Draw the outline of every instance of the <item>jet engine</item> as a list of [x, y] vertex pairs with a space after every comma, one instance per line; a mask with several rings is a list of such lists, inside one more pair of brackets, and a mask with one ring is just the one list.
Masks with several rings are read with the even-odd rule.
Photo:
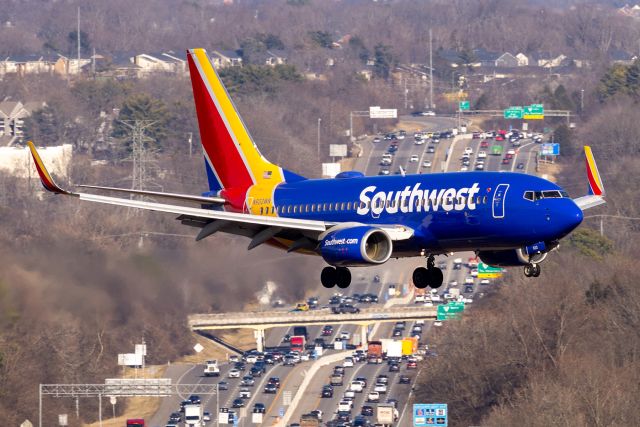
[[516, 249], [479, 251], [477, 256], [486, 264], [498, 267], [523, 266], [541, 263], [547, 256], [549, 251], [556, 248], [557, 244], [549, 246], [543, 242], [538, 243], [521, 248]]
[[361, 266], [375, 264], [381, 264], [387, 261], [391, 256], [393, 247], [391, 238], [386, 232], [379, 228], [367, 226], [354, 226], [354, 227], [339, 229], [334, 231], [330, 231], [320, 242], [320, 246], [319, 250], [320, 254], [327, 263], [336, 266]]

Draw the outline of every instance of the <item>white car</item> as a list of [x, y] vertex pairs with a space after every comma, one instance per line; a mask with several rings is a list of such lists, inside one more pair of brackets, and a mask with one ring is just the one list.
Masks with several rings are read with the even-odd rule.
[[367, 397], [367, 401], [370, 402], [379, 402], [380, 397], [380, 393], [376, 391], [372, 391], [368, 393]]
[[386, 393], [388, 388], [386, 384], [377, 383], [374, 387], [374, 391], [378, 392], [382, 394]]
[[364, 390], [364, 383], [361, 381], [357, 380], [353, 380], [350, 385], [349, 390], [360, 393], [361, 392]]
[[426, 142], [422, 139], [418, 139], [416, 138], [414, 142], [415, 145], [422, 145]]
[[432, 301], [426, 301], [423, 305], [426, 307], [433, 307], [434, 305]]
[[491, 282], [487, 279], [483, 279], [480, 281], [480, 285], [489, 285], [490, 283]]
[[474, 278], [471, 276], [467, 276], [465, 279], [465, 284], [474, 284]]
[[204, 411], [203, 414], [203, 421], [211, 421], [211, 413], [208, 411]]
[[476, 278], [478, 275], [478, 270], [476, 269], [471, 270], [471, 273], [470, 273], [473, 278]]
[[410, 158], [410, 162], [418, 162], [419, 160], [419, 156], [417, 155], [412, 155]]
[[344, 393], [344, 398], [351, 398], [351, 399], [355, 398], [355, 391], [351, 390], [346, 390]]
[[238, 397], [247, 399], [251, 398], [251, 391], [247, 388], [241, 388]]
[[240, 376], [240, 372], [239, 370], [234, 368], [229, 371], [228, 376], [230, 378], [239, 378]]
[[425, 295], [423, 294], [418, 294], [420, 295], [415, 295], [414, 299], [414, 303], [424, 303], [425, 301]]
[[482, 163], [478, 163], [477, 165], [476, 163], [475, 169], [479, 171], [482, 170], [484, 170], [484, 164]]
[[438, 326], [438, 327], [442, 326], [442, 322], [437, 320], [435, 322], [434, 320], [433, 326]]
[[509, 149], [507, 152], [507, 154], [511, 155], [515, 155], [516, 153], [517, 152], [513, 149]]
[[338, 412], [350, 412], [352, 408], [352, 402], [343, 400], [338, 403]]
[[354, 365], [354, 361], [352, 357], [346, 357], [343, 362], [343, 367], [353, 367]]
[[397, 140], [403, 140], [405, 139], [405, 135], [403, 134], [398, 134], [396, 137]]
[[455, 280], [451, 280], [449, 283], [449, 287], [456, 287], [458, 286], [458, 282]]
[[448, 293], [445, 293], [443, 296], [443, 297], [445, 300], [449, 300], [454, 298], [452, 294]]
[[442, 301], [441, 297], [439, 296], [441, 295], [435, 294], [431, 296], [431, 301], [434, 302], [438, 302]]
[[466, 166], [462, 166], [460, 169], [461, 172], [465, 172], [468, 171], [468, 167]]
[[350, 338], [350, 333], [347, 331], [341, 331], [339, 337], [340, 339], [345, 340], [349, 340]]
[[473, 154], [473, 149], [470, 147], [466, 147], [464, 150], [464, 154], [469, 155], [469, 156]]
[[430, 160], [426, 160], [424, 161], [422, 166], [425, 168], [430, 168], [432, 166], [432, 162]]
[[483, 159], [487, 157], [487, 153], [484, 151], [479, 151], [477, 155], [478, 160], [479, 159]]

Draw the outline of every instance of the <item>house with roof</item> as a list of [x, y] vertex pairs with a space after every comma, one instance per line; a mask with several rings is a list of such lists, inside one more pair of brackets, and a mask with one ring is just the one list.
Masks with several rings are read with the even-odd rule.
[[223, 68], [231, 66], [242, 66], [242, 57], [238, 53], [234, 51], [224, 50], [214, 50], [210, 55], [213, 66], [217, 69]]
[[131, 61], [137, 68], [138, 77], [142, 78], [155, 73], [169, 73], [186, 74], [186, 61], [177, 57], [171, 53], [162, 52], [160, 53], [146, 54], [146, 53], [134, 55], [131, 59]]
[[514, 56], [517, 60], [517, 66], [521, 67], [525, 67], [529, 65], [529, 59], [525, 54], [521, 52]]
[[559, 67], [565, 65], [568, 59], [566, 55], [562, 54], [552, 54], [548, 52], [533, 54], [532, 58], [535, 62], [533, 65], [544, 68], [554, 68]]
[[0, 102], [0, 145], [11, 145], [16, 142], [22, 140], [23, 132], [24, 119], [30, 116], [33, 112], [46, 106], [46, 102], [36, 101], [23, 103], [19, 101], [5, 101]]
[[518, 67], [518, 60], [515, 56], [508, 52], [506, 52], [502, 54], [495, 60], [495, 67], [509, 68], [513, 68]]
[[637, 56], [628, 53], [622, 50], [617, 49], [613, 49], [608, 52], [609, 63], [616, 64], [631, 65], [637, 58]]

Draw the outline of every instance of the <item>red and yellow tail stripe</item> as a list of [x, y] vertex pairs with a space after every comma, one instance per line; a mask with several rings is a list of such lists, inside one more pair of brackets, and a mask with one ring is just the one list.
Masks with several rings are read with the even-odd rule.
[[40, 178], [42, 184], [45, 189], [56, 194], [60, 194], [73, 195], [73, 194], [61, 188], [56, 184], [48, 171], [45, 166], [32, 141], [28, 141], [27, 143], [32, 155], [36, 169]]
[[601, 177], [599, 172], [590, 146], [585, 146], [584, 149], [585, 150], [586, 162], [587, 175], [589, 183], [589, 194], [600, 196], [604, 196], [604, 189]]
[[202, 142], [207, 159], [220, 183], [223, 188], [247, 189], [252, 186], [264, 182], [279, 183], [284, 181], [284, 174], [280, 167], [271, 163], [261, 155], [236, 109], [204, 49], [197, 48], [188, 50], [188, 60]]

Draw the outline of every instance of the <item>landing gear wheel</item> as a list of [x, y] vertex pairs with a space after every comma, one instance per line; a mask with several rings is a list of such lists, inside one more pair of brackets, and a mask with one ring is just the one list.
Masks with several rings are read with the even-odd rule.
[[540, 273], [541, 273], [541, 269], [540, 265], [536, 264], [534, 264], [533, 267], [532, 277], [539, 277]]
[[414, 270], [412, 277], [414, 286], [417, 288], [422, 289], [426, 288], [428, 286], [430, 274], [428, 269], [423, 267], [419, 267]]
[[434, 289], [440, 288], [443, 282], [444, 278], [441, 268], [434, 267], [429, 270], [430, 272], [430, 282], [429, 286]]
[[[524, 267], [524, 275], [527, 277], [533, 277], [535, 268], [534, 265], [529, 264]], [[539, 267], [538, 268], [539, 270]]]
[[337, 281], [337, 277], [338, 275], [336, 269], [333, 267], [328, 266], [323, 269], [321, 273], [321, 282], [324, 288], [331, 288], [335, 286]]
[[336, 282], [338, 287], [343, 289], [349, 287], [351, 280], [351, 274], [348, 268], [344, 267], [337, 267], [336, 270]]

